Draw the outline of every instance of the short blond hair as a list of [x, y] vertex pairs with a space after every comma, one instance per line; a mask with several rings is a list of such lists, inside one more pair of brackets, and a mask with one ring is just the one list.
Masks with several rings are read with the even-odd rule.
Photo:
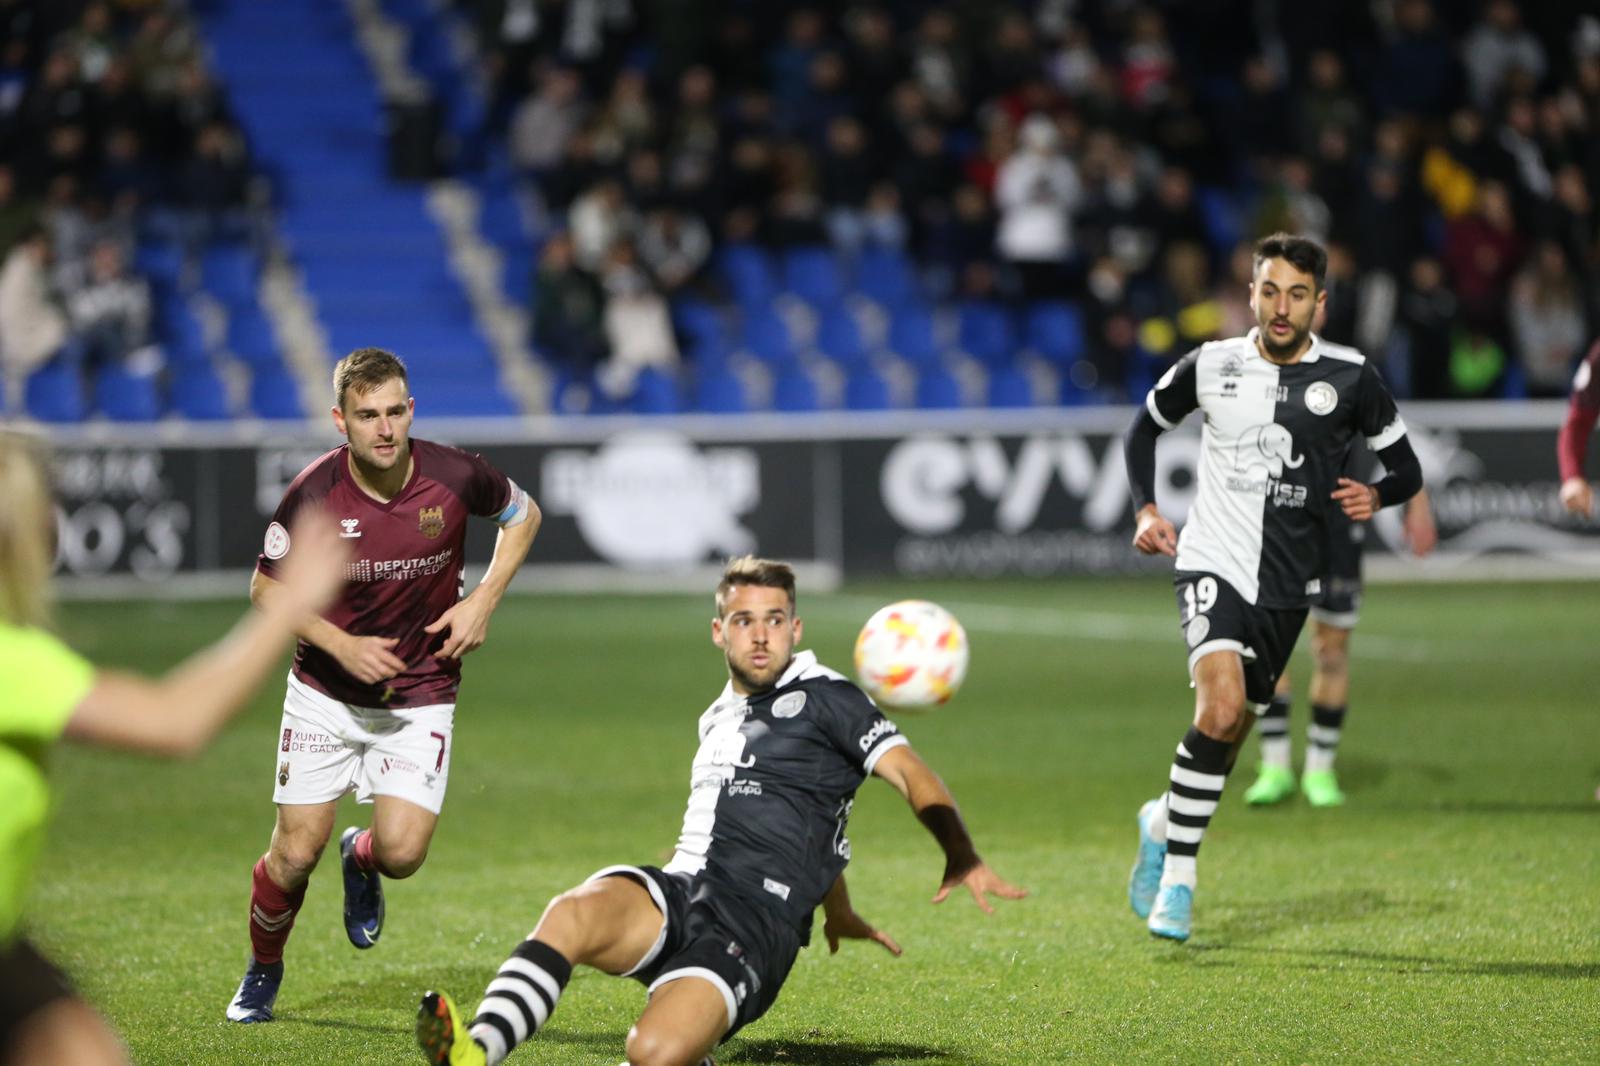
[[37, 626], [49, 623], [51, 603], [49, 581], [54, 559], [54, 508], [43, 448], [36, 440], [15, 432], [0, 430], [0, 515], [0, 619], [15, 626]]
[[786, 593], [791, 614], [796, 610], [796, 586], [794, 569], [789, 565], [783, 562], [747, 555], [729, 559], [715, 593], [715, 604], [718, 618], [724, 617], [727, 598], [732, 589], [739, 586], [752, 586], [783, 589]]
[[408, 377], [405, 365], [396, 355], [384, 349], [373, 347], [364, 347], [355, 350], [336, 363], [333, 372], [333, 383], [336, 405], [342, 412], [345, 408], [345, 400], [348, 392], [367, 393], [396, 377], [408, 387]]

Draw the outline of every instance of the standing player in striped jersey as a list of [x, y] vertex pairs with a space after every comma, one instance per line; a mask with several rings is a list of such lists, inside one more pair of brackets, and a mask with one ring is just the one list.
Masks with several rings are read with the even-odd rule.
[[[333, 420], [348, 442], [311, 463], [291, 484], [269, 525], [250, 591], [254, 603], [269, 603], [279, 593], [277, 575], [295, 547], [287, 533], [298, 511], [319, 504], [353, 550], [345, 591], [331, 609], [301, 631], [274, 753], [277, 814], [269, 849], [254, 867], [250, 911], [251, 961], [226, 1014], [233, 1022], [270, 1022], [283, 974], [282, 955], [310, 877], [332, 832], [338, 801], [347, 791], [376, 806], [370, 829], [346, 828], [340, 840], [346, 934], [356, 948], [369, 948], [379, 939], [384, 915], [381, 877], [406, 878], [416, 872], [426, 855], [446, 791], [461, 657], [484, 643], [490, 618], [534, 540], [541, 515], [526, 493], [479, 455], [409, 437], [415, 407], [402, 361], [383, 349], [362, 347], [335, 366]], [[500, 527], [493, 558], [481, 583], [463, 599], [465, 527], [470, 515], [490, 518]]]
[[[1143, 553], [1175, 555], [1177, 600], [1196, 697], [1194, 721], [1178, 747], [1165, 792], [1139, 810], [1140, 847], [1128, 888], [1132, 907], [1156, 936], [1185, 941], [1190, 935], [1198, 849], [1253, 717], [1268, 706], [1324, 573], [1330, 511], [1336, 506], [1354, 521], [1367, 521], [1381, 508], [1406, 501], [1422, 487], [1421, 470], [1392, 397], [1377, 371], [1358, 351], [1324, 342], [1312, 332], [1313, 317], [1325, 302], [1326, 251], [1309, 239], [1276, 233], [1257, 244], [1250, 302], [1259, 326], [1243, 337], [1205, 344], [1179, 360], [1156, 385], [1126, 436], [1125, 450], [1137, 522], [1133, 545]], [[1198, 408], [1204, 414], [1198, 492], [1181, 538], [1154, 502], [1156, 439]], [[1363, 436], [1389, 473], [1374, 485], [1341, 476], [1352, 442]]]
[[446, 993], [427, 992], [418, 1011], [417, 1036], [428, 1062], [453, 1066], [495, 1066], [547, 1022], [576, 964], [639, 980], [649, 988], [648, 1004], [626, 1038], [628, 1061], [636, 1066], [694, 1066], [707, 1062], [712, 1048], [769, 1010], [810, 932], [814, 910], [822, 904], [830, 950], [843, 938], [875, 940], [898, 956], [899, 946], [854, 913], [841, 875], [851, 855], [846, 826], [857, 788], [868, 775], [879, 775], [905, 797], [945, 853], [945, 870], [935, 904], [961, 885], [988, 911], [987, 893], [1015, 900], [1026, 893], [1002, 880], [979, 858], [949, 791], [895, 727], [858, 687], [795, 647], [801, 640], [793, 571], [785, 564], [746, 556], [729, 562], [717, 590], [711, 638], [724, 655], [730, 680], [699, 720], [699, 747], [691, 768], [691, 791], [675, 856], [665, 867], [613, 865], [551, 901], [533, 932], [502, 965], [469, 1024]]

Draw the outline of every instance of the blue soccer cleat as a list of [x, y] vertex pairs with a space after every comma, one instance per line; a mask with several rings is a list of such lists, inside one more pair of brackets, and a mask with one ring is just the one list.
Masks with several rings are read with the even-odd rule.
[[1176, 884], [1162, 887], [1159, 892], [1154, 907], [1149, 916], [1147, 924], [1150, 932], [1155, 936], [1178, 941], [1186, 941], [1190, 936], [1192, 920], [1193, 889], [1186, 885]]
[[1143, 920], [1149, 917], [1157, 894], [1166, 856], [1166, 844], [1153, 840], [1148, 828], [1156, 804], [1160, 802], [1160, 798], [1146, 802], [1141, 808], [1138, 815], [1139, 837], [1139, 849], [1130, 876], [1128, 889], [1130, 905], [1137, 916]]
[[226, 1015], [229, 1020], [241, 1023], [263, 1023], [273, 1021], [273, 1008], [283, 978], [284, 966], [281, 961], [269, 964], [260, 963], [252, 959], [235, 995], [227, 1008]]
[[349, 827], [341, 834], [340, 849], [344, 888], [344, 922], [348, 938], [357, 949], [367, 949], [376, 944], [380, 936], [385, 912], [385, 907], [380, 874], [376, 871], [364, 871], [359, 868], [354, 858], [354, 840], [361, 830], [356, 827]]

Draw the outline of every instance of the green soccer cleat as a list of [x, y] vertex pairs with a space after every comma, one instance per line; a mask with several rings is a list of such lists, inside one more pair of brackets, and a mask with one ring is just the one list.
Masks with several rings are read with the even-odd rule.
[[436, 1066], [486, 1066], [486, 1051], [465, 1031], [453, 1000], [445, 993], [429, 991], [422, 998], [416, 1022], [416, 1038], [427, 1062]]
[[1323, 808], [1343, 805], [1346, 797], [1340, 788], [1334, 770], [1306, 771], [1302, 777], [1301, 788], [1308, 802], [1314, 807]]
[[1295, 788], [1295, 779], [1291, 770], [1277, 766], [1262, 763], [1257, 779], [1244, 793], [1245, 802], [1250, 805], [1259, 806], [1277, 805], [1294, 794]]

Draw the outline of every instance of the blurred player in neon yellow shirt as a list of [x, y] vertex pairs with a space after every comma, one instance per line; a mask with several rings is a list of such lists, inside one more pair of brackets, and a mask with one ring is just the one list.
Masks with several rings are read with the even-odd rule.
[[63, 977], [22, 935], [21, 918], [42, 845], [52, 795], [45, 769], [49, 750], [60, 739], [169, 756], [198, 754], [276, 665], [296, 628], [328, 604], [342, 587], [347, 554], [331, 523], [309, 514], [296, 524], [295, 538], [313, 550], [297, 552], [294, 570], [279, 579], [290, 593], [248, 613], [232, 632], [155, 681], [96, 668], [48, 632], [54, 515], [43, 460], [34, 442], [13, 432], [0, 432], [0, 675], [7, 681], [0, 703], [0, 984], [0, 1065], [126, 1063], [126, 1052], [110, 1027], [73, 993]]

